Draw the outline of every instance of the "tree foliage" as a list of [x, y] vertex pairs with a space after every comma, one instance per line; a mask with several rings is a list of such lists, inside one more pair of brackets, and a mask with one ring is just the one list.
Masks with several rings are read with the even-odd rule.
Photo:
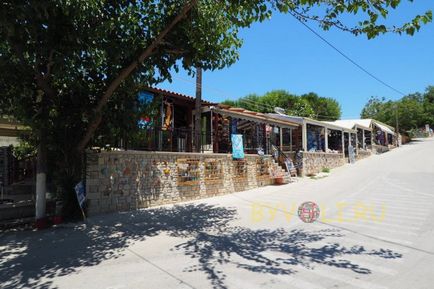
[[407, 95], [396, 101], [388, 101], [384, 98], [375, 97], [371, 97], [362, 110], [361, 115], [362, 118], [373, 118], [388, 124], [392, 126], [396, 126], [396, 118], [398, 118], [398, 124], [401, 131], [407, 131], [423, 127], [427, 124], [434, 128], [434, 86], [429, 86], [424, 93], [415, 93]]
[[274, 107], [279, 107], [284, 109], [288, 115], [310, 117], [322, 120], [336, 120], [340, 118], [341, 114], [341, 109], [339, 104], [335, 99], [319, 96], [313, 92], [299, 96], [290, 93], [284, 90], [273, 90], [261, 96], [254, 94], [248, 95], [237, 100], [227, 100], [223, 103], [230, 105], [240, 107], [254, 111], [266, 113], [274, 112]]

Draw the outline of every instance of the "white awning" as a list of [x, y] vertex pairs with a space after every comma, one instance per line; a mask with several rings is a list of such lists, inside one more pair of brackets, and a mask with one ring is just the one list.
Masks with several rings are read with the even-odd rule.
[[396, 133], [388, 127], [384, 125], [377, 122], [374, 122], [377, 127], [384, 132], [387, 133], [394, 135]]

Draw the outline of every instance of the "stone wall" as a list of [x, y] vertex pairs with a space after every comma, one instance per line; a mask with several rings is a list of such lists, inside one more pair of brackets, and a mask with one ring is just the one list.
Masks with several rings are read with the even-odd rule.
[[302, 164], [300, 164], [300, 160], [298, 165], [303, 167], [299, 169], [299, 174], [303, 176], [316, 174], [322, 171], [322, 169], [327, 168], [331, 169], [337, 167], [344, 165], [347, 161], [347, 159], [343, 157], [342, 153], [335, 153], [313, 152], [301, 152], [302, 156]]
[[385, 146], [373, 144], [372, 147], [372, 152], [375, 154], [381, 154], [389, 151], [390, 150], [388, 146]]
[[130, 151], [114, 152], [88, 153], [87, 158], [88, 162], [87, 169], [86, 188], [88, 203], [88, 214], [92, 215], [100, 213], [128, 210], [201, 198], [241, 191], [272, 184], [273, 180], [269, 175], [277, 170], [282, 170], [269, 156], [261, 157], [254, 155], [246, 155], [245, 159], [240, 161], [232, 160], [231, 155], [225, 154], [208, 154]]
[[370, 150], [363, 150], [359, 149], [357, 152], [356, 160], [360, 160], [368, 157], [372, 154]]

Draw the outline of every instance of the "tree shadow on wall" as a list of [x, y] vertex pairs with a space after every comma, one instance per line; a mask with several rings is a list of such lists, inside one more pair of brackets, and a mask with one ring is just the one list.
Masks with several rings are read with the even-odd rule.
[[[224, 232], [217, 234], [200, 232], [196, 238], [176, 246], [176, 250], [180, 250], [198, 261], [199, 265], [186, 268], [186, 272], [204, 272], [214, 288], [227, 288], [225, 283], [226, 275], [222, 267], [228, 264], [234, 265], [238, 268], [258, 273], [279, 274], [291, 274], [296, 273], [296, 264], [312, 270], [317, 265], [321, 265], [350, 270], [359, 274], [370, 274], [371, 270], [343, 258], [350, 255], [370, 255], [385, 259], [399, 258], [403, 256], [388, 249], [369, 250], [361, 246], [352, 246], [348, 248], [337, 243], [328, 243], [319, 247], [308, 247], [309, 243], [322, 241], [328, 237], [345, 237], [333, 229], [308, 232], [301, 230], [295, 230], [287, 231], [283, 229], [271, 230], [255, 230], [239, 227], [233, 227]], [[271, 257], [275, 252], [279, 257]]]
[[80, 267], [97, 265], [105, 260], [121, 257], [130, 243], [163, 233], [177, 237], [191, 237], [202, 231], [211, 231], [217, 228], [222, 229], [235, 218], [236, 210], [202, 204], [195, 205], [191, 204], [104, 215], [92, 218], [88, 224], [69, 228], [59, 228], [38, 232], [26, 231], [28, 232], [4, 233], [0, 238], [0, 282], [2, 288], [54, 288], [51, 279], [73, 273]]

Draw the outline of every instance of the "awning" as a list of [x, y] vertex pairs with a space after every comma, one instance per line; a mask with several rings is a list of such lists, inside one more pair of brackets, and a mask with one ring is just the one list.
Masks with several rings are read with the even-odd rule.
[[374, 122], [375, 125], [381, 130], [386, 133], [388, 133], [393, 135], [396, 133], [388, 127], [384, 125], [377, 122]]
[[261, 123], [269, 124], [278, 126], [282, 128], [295, 128], [299, 126], [299, 124], [293, 122], [275, 119], [268, 116], [262, 113], [256, 112], [251, 111], [240, 108], [230, 107], [225, 108], [221, 107], [211, 106], [209, 109], [220, 114], [232, 117], [251, 121]]

